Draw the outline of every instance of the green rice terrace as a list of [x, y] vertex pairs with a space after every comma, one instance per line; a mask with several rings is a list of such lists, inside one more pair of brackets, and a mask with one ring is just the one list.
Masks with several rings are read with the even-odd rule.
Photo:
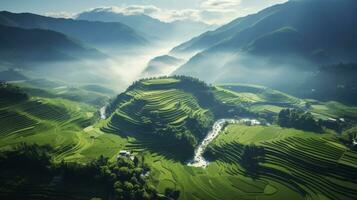
[[[352, 200], [357, 198], [357, 177], [356, 126], [357, 108], [335, 102], [321, 102], [310, 99], [300, 99], [272, 89], [254, 85], [232, 84], [213, 86], [193, 78], [181, 76], [137, 80], [124, 92], [112, 98], [113, 91], [100, 86], [90, 85], [68, 88], [61, 83], [57, 84], [37, 85], [35, 80], [1, 85], [0, 96], [0, 152], [7, 152], [22, 144], [49, 146], [52, 164], [62, 166], [66, 163], [94, 166], [104, 166], [92, 163], [101, 156], [108, 157], [108, 163], [116, 163], [120, 154], [125, 150], [135, 156], [134, 163], [125, 160], [125, 166], [132, 170], [129, 166], [139, 168], [131, 171], [133, 176], [146, 176], [139, 185], [144, 188], [140, 194], [148, 199], [220, 199], [264, 200], [287, 199]], [[57, 174], [50, 184], [32, 182], [32, 191], [22, 189], [19, 182], [11, 181], [6, 173], [0, 173], [0, 197], [6, 199], [6, 195], [16, 193], [30, 199], [42, 199], [50, 197], [57, 199], [89, 199], [95, 197], [107, 199], [107, 189], [96, 192], [94, 184], [85, 189], [78, 184], [64, 196], [59, 189], [61, 180]], [[193, 167], [188, 165], [198, 147], [204, 139], [216, 121], [222, 119], [246, 119], [256, 119], [257, 124], [239, 122], [224, 124], [217, 137], [213, 138], [205, 150], [204, 156], [210, 163], [205, 167]], [[114, 184], [115, 194], [121, 194], [120, 198], [125, 199], [125, 190], [121, 184]], [[303, 126], [293, 125], [310, 123], [320, 127], [317, 131], [305, 130]], [[288, 108], [293, 116], [285, 120], [281, 113]], [[105, 119], [101, 118], [100, 108], [106, 104], [102, 102], [108, 102], [105, 111]], [[84, 101], [75, 93], [95, 96]], [[104, 168], [116, 174], [118, 169], [109, 165]], [[290, 120], [291, 127], [279, 122]], [[134, 186], [124, 185], [129, 190], [133, 190]], [[56, 174], [61, 167], [53, 167]]]

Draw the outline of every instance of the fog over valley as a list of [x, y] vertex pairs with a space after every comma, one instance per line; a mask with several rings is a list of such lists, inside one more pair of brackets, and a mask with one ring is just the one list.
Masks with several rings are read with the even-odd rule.
[[357, 200], [357, 0], [103, 0], [46, 0], [0, 0], [0, 199], [107, 200], [287, 200]]

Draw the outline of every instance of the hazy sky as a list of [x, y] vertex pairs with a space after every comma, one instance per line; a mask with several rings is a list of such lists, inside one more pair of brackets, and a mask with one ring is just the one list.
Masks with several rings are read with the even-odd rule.
[[136, 13], [143, 13], [160, 19], [166, 21], [171, 21], [177, 19], [184, 19], [188, 18], [209, 23], [216, 23], [220, 24], [225, 23], [235, 18], [256, 12], [266, 7], [279, 3], [285, 2], [288, 0], [0, 0], [0, 9], [15, 12], [29, 12], [48, 15], [66, 17], [70, 17], [81, 12], [95, 8], [102, 7], [115, 7], [111, 10], [118, 12], [122, 12], [127, 14]]

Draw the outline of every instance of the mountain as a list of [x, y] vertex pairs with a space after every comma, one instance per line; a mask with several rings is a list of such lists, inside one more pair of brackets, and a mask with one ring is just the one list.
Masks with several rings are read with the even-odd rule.
[[320, 67], [318, 71], [305, 79], [305, 80], [301, 85], [297, 85], [294, 93], [305, 98], [317, 99], [323, 101], [327, 101], [331, 100], [341, 102], [348, 105], [357, 105], [357, 81], [355, 77], [357, 76], [357, 63], [346, 63], [348, 64], [339, 63], [339, 64]]
[[[170, 52], [175, 55], [195, 52], [199, 52], [174, 73], [188, 75], [196, 75], [204, 80], [220, 82], [236, 80], [251, 82], [253, 77], [255, 82], [266, 84], [266, 82], [259, 82], [260, 78], [264, 79], [278, 67], [282, 70], [287, 70], [286, 65], [305, 70], [314, 69], [310, 66], [330, 63], [355, 61], [357, 53], [357, 25], [355, 8], [357, 8], [357, 2], [353, 0], [292, 0], [286, 3], [273, 6], [252, 15], [237, 19], [226, 25], [221, 27], [214, 31], [207, 32], [193, 39], [178, 46]], [[284, 79], [281, 73], [273, 79]], [[260, 68], [267, 71], [259, 71]], [[288, 71], [295, 72], [289, 69]]]
[[78, 20], [98, 21], [107, 22], [119, 22], [131, 27], [135, 29], [139, 32], [144, 34], [151, 38], [158, 39], [158, 32], [163, 35], [168, 35], [170, 31], [167, 28], [168, 24], [166, 23], [143, 14], [137, 15], [126, 15], [112, 11], [110, 8], [104, 9], [106, 8], [99, 8], [89, 11], [83, 12], [79, 14], [76, 18]]
[[16, 71], [12, 69], [9, 70], [1, 71], [0, 72], [0, 82], [13, 81], [27, 80], [27, 77], [23, 75], [23, 74], [18, 71]]
[[[231, 37], [236, 33], [241, 31], [247, 28], [252, 24], [258, 21], [259, 17], [255, 15], [250, 15], [250, 16], [239, 18], [225, 25], [224, 25], [213, 31], [208, 31], [188, 41], [181, 44], [174, 48], [173, 48], [171, 52], [176, 54], [179, 53], [186, 53], [198, 51], [206, 49], [215, 45], [222, 41]], [[267, 16], [266, 12], [262, 11], [259, 15]]]
[[[197, 80], [187, 77], [168, 77], [157, 79], [149, 79], [138, 81], [126, 91], [118, 96], [110, 106], [107, 119], [98, 119], [98, 104], [89, 104], [80, 100], [63, 99], [59, 91], [76, 89], [72, 87], [58, 89], [57, 83], [52, 84], [54, 96], [38, 96], [24, 87], [19, 88], [9, 84], [0, 84], [0, 135], [2, 139], [0, 145], [0, 187], [2, 199], [33, 199], [34, 195], [42, 199], [108, 199], [110, 195], [118, 199], [180, 199], [184, 200], [197, 199], [236, 199], [242, 196], [246, 199], [256, 199], [263, 198], [267, 200], [283, 199], [288, 196], [292, 200], [317, 199], [356, 200], [357, 191], [357, 154], [355, 145], [356, 121], [346, 117], [346, 114], [356, 116], [357, 108], [344, 106], [335, 102], [315, 102], [307, 108], [304, 101], [265, 87], [236, 84], [216, 86], [209, 86]], [[346, 123], [337, 123], [342, 133], [338, 133], [330, 129], [325, 129], [322, 133], [278, 126], [282, 122], [281, 113], [292, 113], [285, 117], [290, 124], [305, 124], [317, 117], [326, 122], [343, 117]], [[194, 155], [193, 147], [202, 146], [202, 151], [195, 151], [203, 161], [210, 161], [204, 167], [187, 165]], [[253, 112], [251, 116], [243, 114], [245, 108]], [[262, 123], [253, 125], [246, 117]], [[302, 108], [309, 112], [288, 109], [298, 107]], [[78, 98], [82, 99], [82, 93], [74, 92]], [[172, 192], [166, 187], [174, 187], [176, 192]]]
[[4, 26], [0, 25], [0, 60], [13, 63], [29, 64], [27, 62], [42, 62], [71, 60], [71, 61], [83, 58], [100, 58], [105, 56], [96, 50], [85, 47], [80, 43], [71, 39], [63, 34], [49, 30], [33, 29], [25, 29], [21, 28]]
[[[233, 115], [239, 113], [245, 113], [245, 110], [239, 106], [233, 105], [228, 106], [216, 99], [214, 95], [214, 88], [197, 79], [189, 77], [165, 77], [157, 79], [145, 79], [137, 81], [130, 86], [126, 91], [118, 95], [108, 106], [105, 113], [110, 116], [108, 122], [102, 129], [105, 132], [119, 134], [139, 138], [151, 139], [155, 144], [148, 146], [148, 150], [158, 151], [171, 158], [186, 161], [193, 155], [194, 149], [204, 137], [206, 133], [212, 126], [214, 119], [219, 118], [223, 114]], [[176, 146], [172, 149], [168, 146]], [[164, 146], [169, 148], [162, 149]]]
[[47, 17], [29, 13], [20, 13], [18, 14], [5, 11], [1, 11], [0, 14], [0, 24], [7, 26], [19, 27], [21, 28], [32, 29], [36, 28], [41, 29], [47, 29], [55, 31], [60, 32], [69, 36], [80, 40], [91, 45], [100, 46], [112, 46], [119, 47], [131, 45], [144, 45], [148, 42], [131, 28], [123, 24], [117, 22], [113, 23], [98, 22], [94, 22], [79, 20], [56, 18]]
[[142, 73], [143, 76], [146, 77], [161, 76], [166, 75], [171, 73], [178, 67], [182, 64], [183, 64], [184, 60], [168, 55], [163, 55], [165, 56], [160, 56], [156, 57], [150, 61], [145, 69]]
[[207, 30], [210, 26], [202, 22], [197, 22], [189, 20], [179, 20], [171, 22], [164, 22], [144, 14], [136, 14], [130, 15], [117, 12], [114, 11], [113, 8], [97, 8], [92, 10], [80, 13], [75, 19], [82, 20], [94, 21], [113, 22], [119, 22], [129, 26], [136, 30], [136, 31], [145, 35], [149, 38], [155, 40], [160, 40], [164, 39], [166, 40], [173, 39], [186, 40]]

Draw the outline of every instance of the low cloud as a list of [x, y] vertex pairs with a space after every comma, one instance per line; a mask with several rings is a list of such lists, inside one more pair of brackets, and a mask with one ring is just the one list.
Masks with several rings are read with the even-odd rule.
[[[160, 20], [166, 22], [172, 22], [178, 20], [188, 20], [206, 23], [207, 24], [223, 24], [228, 22], [236, 17], [237, 11], [229, 9], [214, 9], [211, 6], [210, 9], [183, 9], [179, 10], [167, 9], [162, 9], [152, 5], [130, 5], [132, 6], [121, 7], [117, 6], [109, 7], [103, 7], [91, 9], [85, 12], [108, 12], [117, 13], [125, 15], [138, 15], [143, 14]], [[220, 8], [224, 8], [221, 5]]]
[[107, 7], [101, 7], [88, 10], [88, 12], [107, 12], [120, 13], [126, 15], [137, 15], [141, 14], [150, 15], [156, 14], [161, 12], [163, 11], [159, 8], [155, 6], [151, 5], [130, 5], [132, 6], [122, 7], [117, 6]]
[[85, 12], [110, 12], [117, 13], [125, 15], [138, 15], [143, 14], [161, 20], [161, 21], [170, 22], [178, 20], [204, 21], [201, 17], [200, 14], [200, 10], [194, 9], [171, 10], [169, 9], [162, 9], [158, 7], [151, 5], [132, 5], [128, 6], [122, 6], [103, 7], [91, 9]]
[[75, 14], [66, 12], [57, 12], [59, 13], [51, 12], [47, 12], [49, 13], [45, 13], [45, 16], [57, 18], [65, 18], [67, 19], [72, 18], [76, 15]]
[[[171, 22], [177, 20], [189, 20], [203, 22], [208, 24], [212, 24], [221, 25], [227, 23], [236, 18], [244, 16], [258, 11], [273, 4], [288, 1], [286, 0], [264, 0], [263, 2], [260, 0], [197, 0], [199, 5], [191, 9], [166, 9], [162, 8], [152, 5], [135, 5], [121, 6], [103, 7], [95, 8], [85, 11], [88, 12], [108, 12], [119, 13], [125, 15], [141, 15], [139, 14], [147, 15], [165, 22]], [[70, 13], [64, 12], [58, 13], [47, 13], [48, 16], [57, 17], [68, 18], [72, 18], [76, 16]]]
[[230, 9], [238, 7], [241, 3], [241, 0], [204, 0], [201, 2], [201, 6], [203, 9], [212, 10], [223, 10]]

